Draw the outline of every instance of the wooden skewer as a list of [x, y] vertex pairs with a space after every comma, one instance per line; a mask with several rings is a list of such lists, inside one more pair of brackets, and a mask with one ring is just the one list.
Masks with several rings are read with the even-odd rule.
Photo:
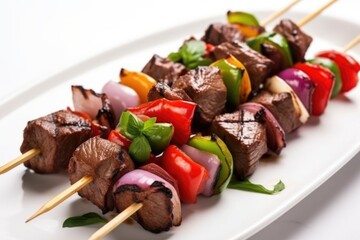
[[343, 48], [343, 52], [347, 52], [348, 51], [352, 48], [356, 46], [356, 45], [360, 43], [360, 34], [351, 41]]
[[52, 209], [68, 198], [75, 193], [84, 187], [88, 184], [94, 180], [91, 176], [86, 176], [84, 177], [83, 177], [75, 183], [61, 193], [57, 195], [41, 207], [39, 210], [26, 220], [26, 222], [28, 222], [44, 213], [45, 213]]
[[127, 219], [133, 214], [140, 209], [143, 205], [143, 203], [134, 203], [128, 207], [114, 218], [98, 230], [88, 239], [91, 240], [97, 240], [101, 239], [109, 233], [119, 225]]
[[293, 0], [287, 5], [283, 7], [283, 8], [269, 16], [264, 20], [261, 22], [261, 26], [265, 27], [268, 24], [277, 18], [282, 15], [295, 5], [301, 0]]
[[36, 148], [34, 148], [26, 152], [20, 156], [11, 161], [4, 165], [0, 167], [0, 174], [2, 174], [25, 162], [29, 160], [39, 154], [40, 154], [40, 150]]
[[302, 27], [303, 26], [317, 16], [330, 6], [338, 0], [331, 0], [317, 10], [309, 15], [305, 17], [296, 24], [300, 27]]

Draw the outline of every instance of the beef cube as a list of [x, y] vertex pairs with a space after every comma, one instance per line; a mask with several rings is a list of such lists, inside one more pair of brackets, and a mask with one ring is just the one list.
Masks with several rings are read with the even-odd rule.
[[254, 114], [246, 110], [238, 110], [238, 111], [217, 116], [212, 123], [211, 127], [211, 131], [220, 137], [225, 143], [229, 149], [233, 157], [234, 167], [234, 174], [239, 180], [243, 180], [252, 175], [258, 165], [259, 160], [267, 151], [267, 141], [265, 124], [263, 123], [261, 118], [257, 117], [257, 114]]
[[241, 42], [245, 40], [244, 36], [241, 34], [242, 33], [230, 24], [217, 23], [213, 23], [215, 24], [212, 24], [206, 29], [205, 34], [201, 39], [202, 40], [213, 45], [218, 45], [224, 42], [230, 42], [239, 41]]
[[163, 58], [155, 54], [150, 60], [144, 67], [142, 70], [142, 72], [152, 77], [156, 80], [160, 82], [164, 82], [171, 86], [174, 80], [175, 80], [180, 76], [186, 73], [186, 69], [184, 65], [180, 63], [175, 63], [167, 58]]
[[122, 149], [120, 145], [98, 137], [93, 137], [79, 146], [74, 152], [69, 162], [68, 173], [71, 184], [75, 183], [84, 176], [90, 176], [94, 179], [77, 193], [81, 196], [85, 198], [101, 209], [105, 213], [114, 209], [113, 186], [118, 179], [126, 173], [134, 169], [134, 165], [129, 155]]
[[172, 194], [170, 190], [163, 185], [163, 183], [155, 181], [148, 189], [142, 189], [136, 185], [124, 185], [119, 187], [114, 193], [115, 197], [116, 205], [118, 211], [121, 212], [133, 203], [136, 202], [143, 202], [143, 207], [139, 210], [132, 216], [143, 228], [152, 232], [157, 233], [164, 231], [168, 231], [173, 225], [173, 218], [172, 214], [173, 204], [171, 200]]
[[23, 141], [20, 150], [23, 154], [24, 153], [33, 148], [39, 148], [41, 153], [23, 164], [27, 167], [38, 173], [56, 173], [67, 168], [69, 160], [74, 150], [83, 142], [91, 137], [91, 123], [88, 121], [72, 113], [65, 110], [58, 111], [31, 121], [29, 121], [23, 133]]
[[226, 87], [223, 82], [221, 73], [219, 69], [215, 67], [198, 67], [194, 70], [189, 71], [188, 73], [178, 78], [173, 84], [172, 89], [183, 90], [197, 105], [195, 116], [199, 121], [201, 123], [206, 125], [211, 123], [214, 117], [224, 111], [227, 95], [227, 91]]
[[160, 98], [165, 98], [171, 100], [177, 100], [192, 101], [192, 99], [186, 94], [184, 90], [180, 89], [173, 89], [165, 83], [159, 82], [153, 86], [150, 90], [148, 94], [148, 101], [153, 101]]
[[270, 74], [272, 70], [273, 66], [272, 61], [249, 47], [244, 43], [230, 43], [226, 42], [219, 45], [215, 47], [212, 53], [212, 57], [216, 60], [225, 58], [231, 55], [233, 56], [241, 62], [242, 62], [248, 72], [250, 77], [252, 90], [255, 92], [260, 88], [260, 86], [264, 81]]
[[311, 37], [303, 32], [295, 23], [288, 19], [283, 19], [285, 20], [281, 20], [279, 24], [275, 26], [274, 31], [280, 34], [286, 38], [289, 44], [294, 62], [303, 62], [306, 52], [310, 45], [312, 41], [312, 37]]
[[272, 93], [266, 90], [262, 91], [250, 101], [255, 102], [262, 104], [265, 107], [272, 113], [279, 123], [285, 132], [285, 133], [289, 133], [293, 131], [303, 124], [299, 121], [299, 117], [296, 111], [291, 94], [289, 92], [277, 93]]

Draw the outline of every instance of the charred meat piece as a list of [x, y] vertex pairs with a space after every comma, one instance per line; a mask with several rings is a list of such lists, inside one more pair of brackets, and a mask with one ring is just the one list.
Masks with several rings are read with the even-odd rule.
[[183, 90], [197, 105], [195, 116], [202, 124], [210, 124], [214, 117], [224, 111], [226, 102], [227, 92], [226, 86], [224, 85], [221, 74], [219, 69], [214, 67], [207, 67], [199, 67], [178, 78], [173, 84], [172, 89]]
[[173, 186], [164, 179], [146, 170], [137, 169], [128, 173], [117, 181], [114, 190], [115, 201], [117, 210], [121, 212], [134, 203], [142, 203], [143, 205], [132, 217], [145, 229], [155, 233], [158, 233], [163, 231], [167, 231], [173, 226], [177, 226], [181, 224], [181, 206], [178, 194]]
[[114, 209], [114, 201], [112, 191], [113, 186], [116, 180], [126, 173], [134, 169], [134, 165], [128, 154], [119, 145], [99, 137], [93, 137], [79, 146], [75, 151], [69, 162], [68, 174], [72, 185], [74, 183], [85, 176], [91, 176], [94, 180], [78, 192], [80, 196], [88, 200], [101, 209], [105, 213]]
[[245, 40], [245, 37], [241, 34], [239, 30], [238, 30], [230, 24], [217, 23], [213, 23], [215, 24], [212, 24], [206, 29], [205, 34], [201, 39], [202, 40], [213, 45], [218, 45], [224, 42], [232, 42], [237, 41], [241, 42]]
[[250, 101], [255, 102], [262, 104], [265, 107], [272, 113], [279, 123], [285, 132], [285, 133], [289, 133], [293, 131], [303, 124], [299, 121], [299, 117], [296, 111], [291, 94], [289, 92], [277, 93], [272, 93], [268, 91], [263, 90], [256, 96]]
[[117, 123], [115, 121], [116, 117], [107, 95], [103, 93], [101, 94], [97, 93], [90, 89], [85, 89], [81, 86], [71, 86], [72, 90], [72, 95], [75, 112], [76, 111], [82, 112], [87, 114], [94, 120], [96, 119], [100, 125], [108, 127], [108, 133], [112, 129], [114, 129]]
[[227, 42], [216, 46], [212, 52], [212, 57], [216, 60], [222, 59], [227, 57], [231, 54], [233, 56], [241, 62], [242, 62], [248, 72], [250, 77], [252, 90], [255, 92], [258, 91], [259, 87], [270, 74], [272, 70], [273, 66], [272, 61], [249, 47], [244, 43], [231, 43]]
[[256, 168], [260, 159], [267, 151], [267, 142], [265, 125], [262, 118], [262, 114], [260, 111], [255, 114], [246, 110], [240, 109], [238, 111], [217, 116], [212, 123], [211, 127], [211, 131], [220, 137], [226, 144], [233, 156], [234, 168], [234, 174], [239, 180], [243, 180], [252, 175]]
[[291, 50], [293, 59], [295, 63], [304, 61], [304, 56], [312, 41], [312, 37], [311, 37], [303, 32], [295, 23], [288, 19], [282, 19], [279, 24], [275, 26], [274, 31], [280, 34], [286, 38], [289, 44], [289, 46]]
[[152, 77], [159, 82], [164, 82], [171, 86], [174, 80], [175, 80], [180, 76], [186, 73], [186, 69], [184, 65], [180, 63], [175, 63], [167, 58], [163, 58], [155, 54], [150, 60], [144, 67], [142, 70], [142, 72]]
[[271, 73], [271, 75], [277, 74], [277, 73], [286, 68], [283, 63], [285, 61], [284, 56], [276, 47], [270, 44], [263, 43], [261, 46], [261, 53], [266, 57], [270, 59], [273, 63], [273, 67]]
[[159, 82], [153, 86], [150, 90], [148, 94], [148, 101], [153, 101], [160, 98], [165, 98], [171, 100], [177, 100], [192, 101], [192, 99], [186, 94], [184, 90], [175, 88], [176, 89], [173, 89], [165, 83]]
[[41, 153], [28, 161], [24, 163], [26, 167], [31, 169], [38, 173], [56, 173], [67, 168], [69, 160], [74, 150], [83, 142], [90, 138], [92, 131], [90, 122], [72, 113], [65, 110], [61, 110], [28, 122], [23, 134], [24, 139], [19, 150], [23, 153], [33, 148], [39, 148]]
[[266, 133], [267, 139], [268, 153], [274, 155], [279, 155], [282, 149], [286, 146], [285, 137], [285, 133], [283, 129], [279, 123], [270, 111], [262, 105], [258, 103], [252, 102], [248, 102], [243, 104], [238, 108], [243, 109], [245, 109], [255, 114], [257, 113], [259, 117], [263, 118], [264, 121], [266, 125]]

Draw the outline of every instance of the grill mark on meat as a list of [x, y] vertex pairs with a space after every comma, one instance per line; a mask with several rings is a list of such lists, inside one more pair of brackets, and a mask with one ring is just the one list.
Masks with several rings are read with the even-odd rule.
[[19, 151], [23, 153], [33, 148], [40, 148], [41, 153], [23, 164], [27, 167], [38, 173], [56, 173], [67, 168], [71, 155], [78, 145], [90, 138], [91, 134], [91, 123], [88, 121], [76, 115], [65, 110], [62, 110], [55, 112], [28, 122], [23, 134], [25, 136]]
[[156, 181], [147, 189], [142, 189], [136, 185], [123, 185], [118, 188], [114, 191], [116, 206], [118, 211], [121, 212], [133, 203], [143, 203], [143, 207], [136, 212], [132, 216], [143, 228], [152, 232], [157, 233], [164, 231], [168, 231], [173, 225], [173, 217], [172, 213], [173, 205], [171, 201], [172, 194], [170, 190], [164, 186], [162, 182]]
[[[240, 109], [236, 112], [219, 115], [215, 118], [211, 126], [211, 130], [223, 140], [229, 149], [233, 156], [234, 164], [234, 173], [237, 178], [241, 180], [245, 179], [251, 175], [255, 170], [258, 164], [259, 159], [267, 152], [267, 142], [265, 125], [259, 117], [255, 117], [256, 113], [252, 113], [246, 110]], [[257, 114], [261, 116], [262, 112]]]

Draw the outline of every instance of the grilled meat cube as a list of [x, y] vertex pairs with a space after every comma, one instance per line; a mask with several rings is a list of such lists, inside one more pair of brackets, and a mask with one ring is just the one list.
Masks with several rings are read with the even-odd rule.
[[171, 100], [177, 100], [192, 101], [190, 97], [186, 94], [184, 90], [180, 89], [173, 89], [165, 83], [159, 82], [153, 86], [150, 90], [148, 94], [148, 101], [153, 101], [160, 98], [165, 98]]
[[239, 109], [245, 109], [255, 114], [257, 113], [260, 119], [260, 117], [261, 117], [265, 123], [266, 129], [267, 142], [268, 150], [268, 154], [277, 155], [279, 155], [282, 149], [286, 146], [285, 137], [285, 133], [283, 129], [280, 125], [279, 123], [270, 111], [262, 105], [258, 103], [252, 102], [248, 102], [239, 106]]
[[172, 89], [183, 90], [197, 105], [195, 116], [201, 124], [210, 124], [214, 117], [224, 111], [226, 102], [227, 92], [226, 86], [224, 85], [221, 74], [219, 69], [214, 67], [204, 67], [198, 67], [194, 70], [189, 71], [188, 73], [178, 78], [173, 84]]
[[288, 19], [282, 19], [279, 24], [275, 26], [274, 31], [280, 34], [286, 38], [289, 44], [294, 62], [303, 62], [306, 52], [310, 45], [312, 41], [312, 37], [311, 37], [303, 32], [295, 23]]
[[279, 123], [285, 132], [285, 133], [289, 133], [293, 131], [303, 124], [300, 121], [296, 111], [294, 105], [291, 94], [287, 92], [279, 93], [272, 93], [268, 91], [263, 90], [256, 96], [250, 101], [255, 102], [262, 104], [265, 107], [272, 113]]
[[230, 24], [216, 23], [213, 24], [209, 25], [210, 26], [206, 29], [205, 34], [201, 39], [207, 43], [213, 44], [214, 45], [218, 45], [224, 42], [230, 42], [239, 41], [241, 42], [245, 40], [245, 37], [241, 34], [242, 33]]
[[155, 181], [148, 189], [142, 189], [136, 185], [123, 185], [118, 188], [114, 193], [115, 197], [116, 206], [119, 212], [124, 210], [134, 202], [143, 202], [143, 207], [134, 214], [132, 216], [143, 228], [152, 232], [157, 233], [164, 231], [168, 231], [173, 225], [180, 225], [181, 221], [174, 224], [172, 212], [173, 204], [171, 200], [172, 196], [172, 192], [164, 186], [162, 182]]
[[134, 165], [128, 154], [119, 145], [99, 137], [93, 137], [79, 146], [75, 151], [69, 162], [68, 173], [71, 184], [74, 183], [85, 176], [89, 176], [93, 177], [93, 181], [83, 188], [78, 192], [81, 197], [85, 198], [101, 209], [105, 213], [114, 209], [114, 201], [112, 192], [115, 181], [128, 172], [134, 169]]
[[261, 157], [267, 152], [267, 147], [266, 128], [260, 113], [252, 113], [246, 110], [240, 109], [238, 111], [217, 116], [213, 121], [211, 127], [211, 131], [220, 137], [226, 144], [233, 156], [234, 168], [234, 174], [239, 180], [243, 180], [250, 176], [255, 170]]
[[91, 137], [91, 123], [88, 121], [72, 113], [65, 110], [61, 110], [50, 114], [28, 122], [23, 134], [24, 139], [20, 148], [20, 152], [24, 153], [33, 148], [39, 148], [41, 153], [23, 164], [27, 167], [38, 173], [56, 173], [67, 168], [69, 160], [74, 150], [83, 142]]
[[173, 82], [174, 81], [180, 76], [186, 73], [186, 69], [184, 65], [180, 63], [175, 63], [167, 58], [163, 58], [155, 54], [144, 67], [142, 70], [142, 72], [152, 77], [159, 82], [164, 82], [171, 86]]
[[212, 52], [212, 57], [216, 60], [222, 59], [227, 57], [230, 55], [234, 56], [237, 59], [243, 64], [248, 72], [250, 77], [252, 90], [255, 92], [260, 88], [260, 86], [264, 81], [270, 74], [272, 70], [273, 66], [272, 61], [261, 54], [250, 48], [244, 43], [235, 42], [233, 43], [226, 42], [216, 46]]

